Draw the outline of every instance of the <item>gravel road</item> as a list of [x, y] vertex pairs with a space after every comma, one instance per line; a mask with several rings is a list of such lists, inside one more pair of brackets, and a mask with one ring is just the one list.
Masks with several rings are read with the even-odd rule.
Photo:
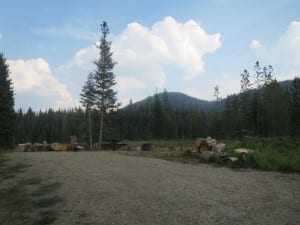
[[61, 205], [61, 213], [55, 224], [70, 225], [82, 224], [97, 225], [107, 224], [122, 225], [158, 224], [165, 225], [214, 224], [223, 225], [260, 225], [286, 225], [300, 224], [300, 175], [249, 170], [241, 172], [205, 164], [191, 165], [151, 158], [135, 157], [126, 156], [111, 152], [38, 152], [36, 153], [14, 153], [8, 154], [12, 161], [26, 163], [32, 165], [23, 176], [40, 176], [47, 180], [61, 182], [62, 186], [58, 191], [59, 195], [63, 196], [65, 200]]

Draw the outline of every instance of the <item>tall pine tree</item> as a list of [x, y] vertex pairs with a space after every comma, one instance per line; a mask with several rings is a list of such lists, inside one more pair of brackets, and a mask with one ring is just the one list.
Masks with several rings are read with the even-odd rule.
[[85, 84], [84, 85], [82, 89], [81, 98], [81, 102], [86, 109], [86, 112], [88, 117], [88, 121], [89, 139], [90, 149], [92, 149], [93, 140], [92, 139], [92, 123], [91, 112], [92, 108], [95, 104], [95, 94], [94, 81], [94, 77], [92, 73], [90, 73]]
[[100, 55], [99, 60], [95, 62], [96, 68], [94, 73], [95, 95], [96, 103], [99, 110], [100, 117], [99, 130], [99, 147], [101, 148], [103, 133], [103, 128], [104, 116], [108, 113], [114, 110], [118, 107], [117, 100], [116, 96], [117, 92], [113, 90], [113, 86], [116, 85], [115, 76], [113, 72], [114, 67], [116, 63], [112, 58], [113, 53], [111, 50], [111, 42], [107, 41], [107, 36], [109, 33], [109, 27], [105, 21], [100, 25], [102, 34], [100, 38], [100, 44], [98, 47], [100, 51]]
[[13, 145], [14, 125], [15, 120], [14, 101], [14, 95], [11, 78], [9, 78], [9, 67], [2, 53], [0, 53], [0, 147], [10, 147]]

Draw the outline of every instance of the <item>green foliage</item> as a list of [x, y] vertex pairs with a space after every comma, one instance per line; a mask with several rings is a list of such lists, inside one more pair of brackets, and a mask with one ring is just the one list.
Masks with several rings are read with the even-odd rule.
[[13, 141], [14, 127], [15, 117], [14, 104], [14, 94], [11, 80], [9, 77], [9, 67], [2, 53], [0, 53], [0, 148], [12, 147], [14, 140]]
[[289, 105], [290, 111], [290, 127], [293, 135], [298, 136], [300, 135], [300, 93], [300, 79], [299, 77], [295, 77], [293, 81], [292, 87], [290, 91], [290, 107]]
[[82, 89], [81, 98], [81, 102], [86, 109], [87, 117], [88, 117], [87, 122], [88, 120], [89, 139], [89, 146], [91, 150], [92, 148], [93, 141], [92, 134], [92, 122], [91, 111], [94, 106], [96, 102], [95, 93], [94, 74], [90, 73], [85, 84]]
[[90, 109], [95, 105], [95, 92], [94, 75], [91, 73], [90, 73], [87, 78], [87, 80], [83, 87], [82, 88], [82, 93], [80, 94], [81, 98], [80, 101], [83, 105], [85, 108]]
[[111, 50], [111, 42], [107, 41], [107, 36], [109, 33], [109, 28], [107, 22], [104, 21], [101, 25], [100, 24], [102, 33], [100, 39], [100, 45], [96, 47], [98, 47], [100, 51], [100, 55], [99, 59], [95, 62], [96, 68], [94, 72], [94, 93], [96, 106], [98, 107], [100, 113], [99, 134], [99, 143], [101, 148], [103, 132], [103, 125], [108, 112], [114, 111], [118, 106], [116, 97], [117, 93], [113, 88], [116, 84], [115, 76], [113, 72], [114, 67], [116, 63], [112, 58], [113, 53]]
[[81, 109], [61, 110], [55, 111], [51, 109], [44, 112], [41, 111], [37, 113], [35, 113], [29, 108], [27, 112], [25, 113], [21, 110], [18, 111], [17, 116], [15, 134], [15, 139], [16, 143], [24, 143], [28, 142], [37, 143], [35, 142], [42, 143], [45, 139], [48, 143], [57, 142], [61, 142], [70, 143], [70, 136], [74, 135], [77, 136], [77, 140], [82, 142], [86, 140], [85, 117], [85, 112]]
[[154, 98], [153, 111], [152, 118], [151, 118], [153, 122], [152, 123], [152, 127], [153, 135], [155, 139], [159, 139], [162, 137], [164, 137], [164, 130], [162, 129], [164, 125], [163, 126], [164, 122], [163, 113], [161, 102], [159, 99], [157, 95], [156, 94]]
[[250, 79], [250, 75], [248, 71], [246, 70], [245, 69], [241, 75], [241, 91], [242, 93], [247, 91], [250, 90], [251, 86]]
[[229, 143], [229, 149], [232, 155], [236, 156], [236, 154], [232, 151], [237, 148], [247, 148], [252, 149], [256, 152], [252, 155], [245, 164], [241, 164], [240, 166], [247, 167], [253, 167], [259, 169], [268, 170], [285, 171], [290, 172], [294, 171], [296, 172], [300, 172], [300, 138], [282, 137], [277, 138], [252, 138], [246, 139], [242, 141], [238, 141], [233, 143]]

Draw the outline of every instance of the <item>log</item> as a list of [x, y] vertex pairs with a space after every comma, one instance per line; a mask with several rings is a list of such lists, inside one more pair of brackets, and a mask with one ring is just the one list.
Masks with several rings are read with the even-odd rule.
[[32, 151], [43, 151], [44, 149], [44, 145], [40, 143], [34, 143], [32, 146]]
[[32, 145], [31, 143], [23, 143], [18, 145], [18, 150], [23, 152], [26, 151], [31, 151]]
[[51, 147], [54, 151], [67, 151], [68, 149], [68, 145], [67, 144], [57, 143], [53, 143], [52, 142]]

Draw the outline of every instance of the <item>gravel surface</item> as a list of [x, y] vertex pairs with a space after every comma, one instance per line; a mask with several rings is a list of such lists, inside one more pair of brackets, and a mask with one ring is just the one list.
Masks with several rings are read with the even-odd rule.
[[10, 153], [9, 156], [13, 161], [27, 163], [31, 165], [23, 176], [40, 176], [50, 181], [56, 181], [62, 183], [62, 187], [56, 192], [65, 199], [61, 206], [61, 213], [55, 224], [78, 224], [95, 225], [99, 224], [130, 225], [151, 224], [174, 225], [205, 224], [230, 225], [256, 224], [267, 225], [300, 224], [300, 175], [249, 170], [243, 171], [234, 171], [228, 168], [215, 167], [207, 164], [191, 165], [150, 158], [124, 156], [113, 152], [51, 152], [21, 153]]

